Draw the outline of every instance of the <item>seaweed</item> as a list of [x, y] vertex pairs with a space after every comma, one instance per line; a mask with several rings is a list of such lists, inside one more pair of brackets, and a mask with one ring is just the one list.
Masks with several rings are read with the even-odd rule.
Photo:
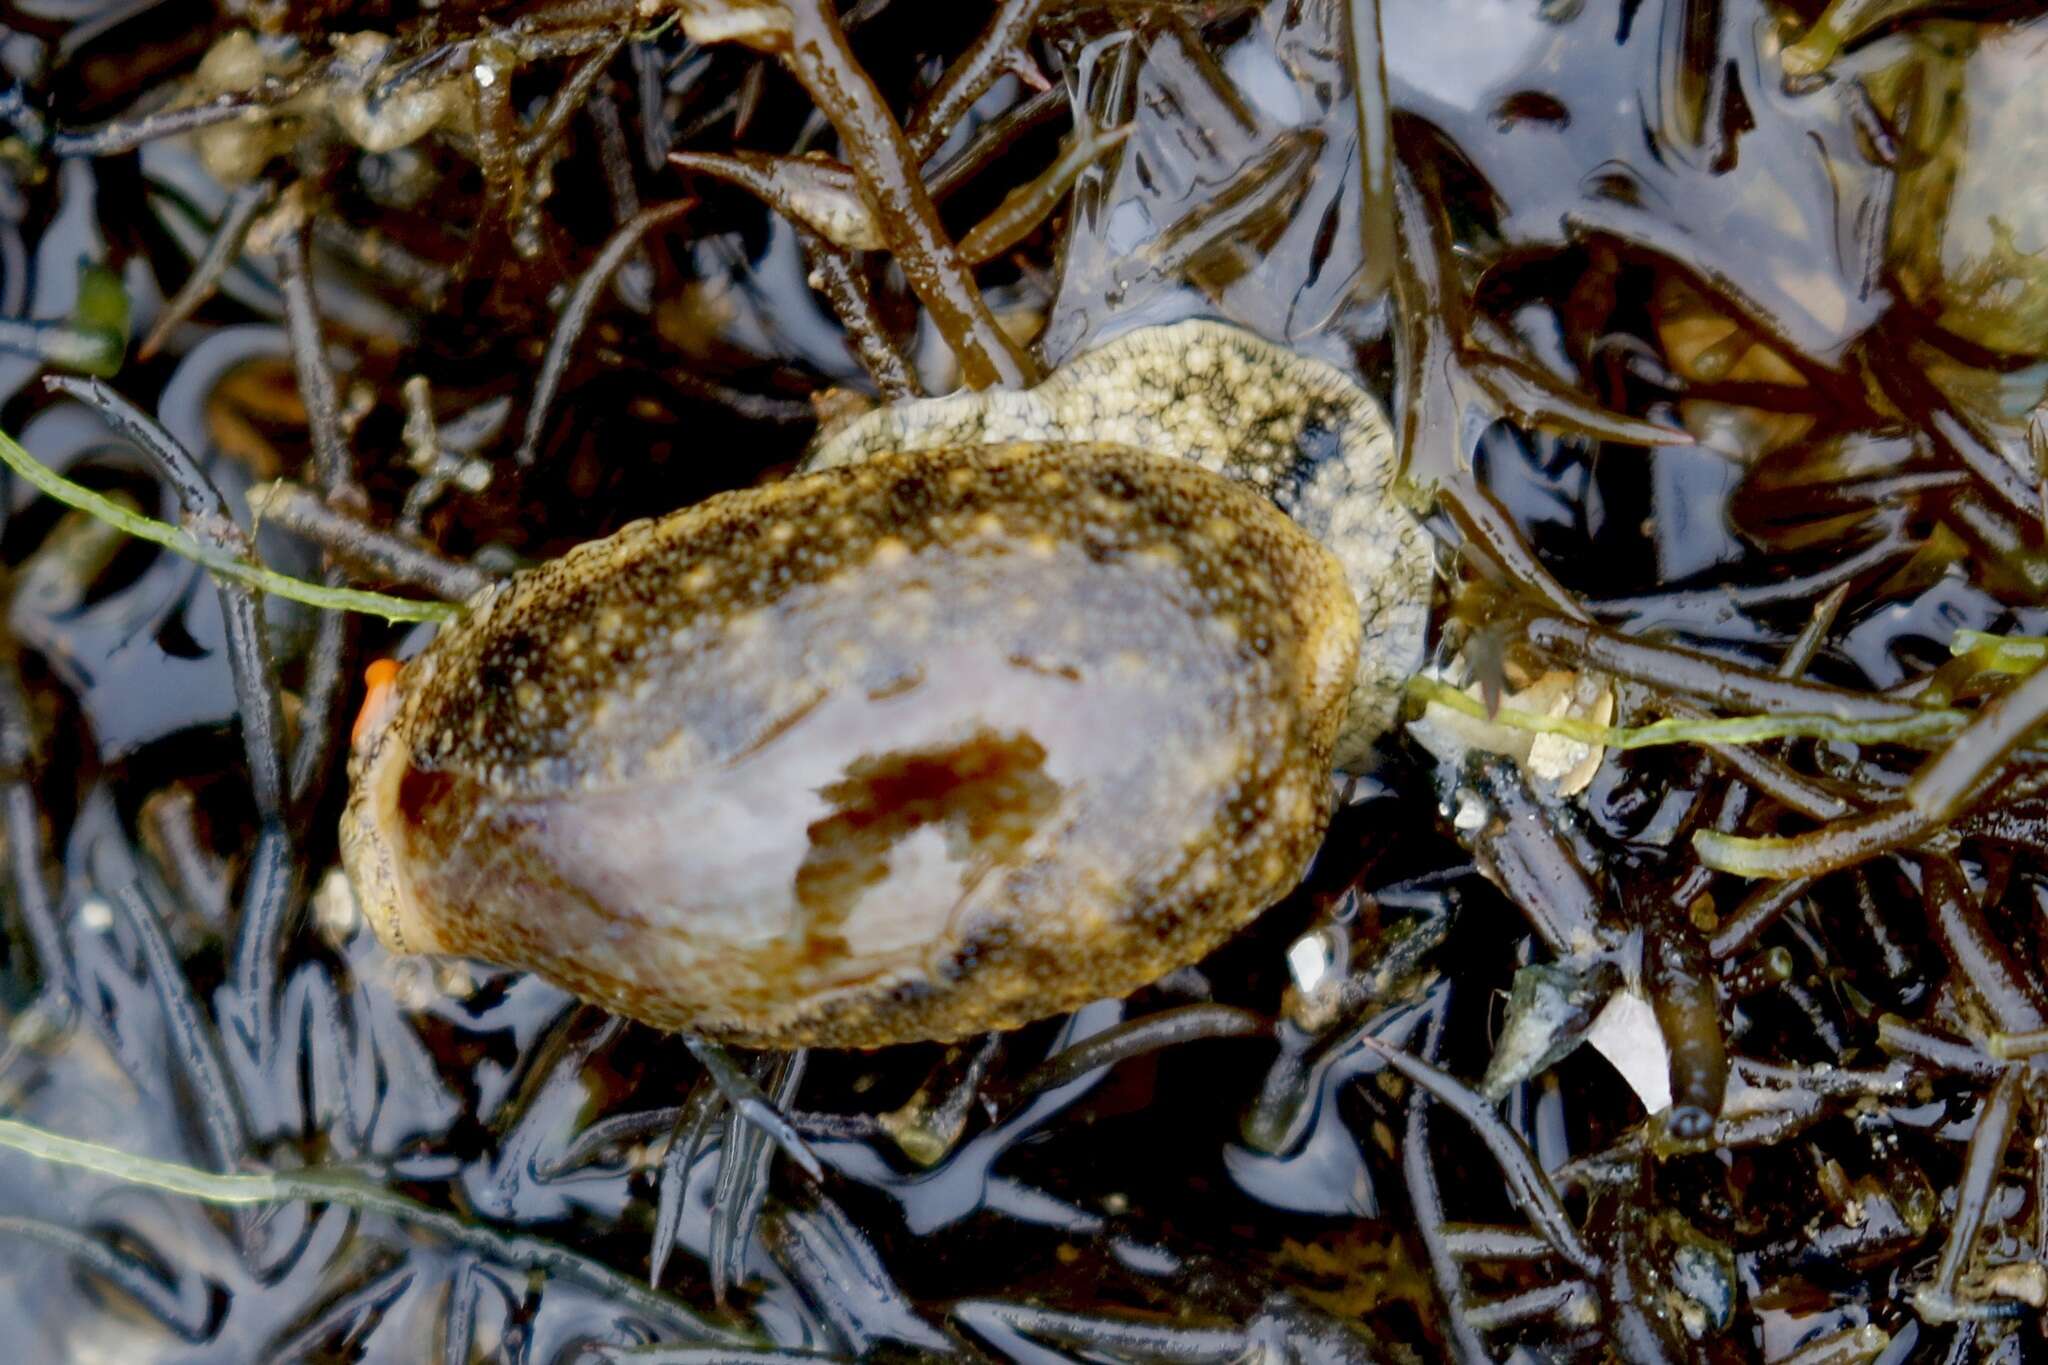
[[[2039, 226], [2023, 196], [2039, 16], [2020, 4], [1493, 6], [1485, 60], [1464, 50], [1470, 7], [1274, 3], [947, 6], [932, 0], [694, 0], [656, 12], [611, 0], [458, 8], [217, 6], [173, 35], [147, 6], [14, 15], [0, 116], [0, 393], [7, 395], [9, 638], [0, 649], [0, 816], [9, 856], [0, 996], [1, 1298], [30, 1353], [506, 1358], [791, 1365], [838, 1358], [1782, 1360], [2019, 1358], [2039, 1331], [2048, 878], [2048, 567], [2037, 281], [2012, 252]], [[1121, 1003], [954, 1045], [753, 1056], [616, 1024], [531, 977], [385, 955], [332, 864], [359, 659], [398, 654], [505, 575], [636, 519], [787, 473], [813, 429], [863, 405], [967, 386], [1019, 385], [1127, 326], [1196, 315], [1229, 320], [1340, 366], [1388, 399], [1412, 506], [1444, 549], [1435, 651], [1372, 774], [1331, 783], [1331, 829], [1302, 887], [1209, 957]], [[1552, 705], [1582, 688], [1613, 712]]]

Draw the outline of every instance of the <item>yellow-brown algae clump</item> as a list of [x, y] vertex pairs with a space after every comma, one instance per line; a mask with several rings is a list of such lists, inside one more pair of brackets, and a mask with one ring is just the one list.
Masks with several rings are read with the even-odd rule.
[[1427, 533], [1396, 496], [1397, 456], [1392, 432], [1376, 402], [1337, 369], [1225, 324], [1199, 320], [1136, 330], [1072, 360], [1030, 391], [988, 390], [886, 406], [832, 433], [811, 456], [806, 468], [830, 468], [888, 451], [1000, 441], [1119, 444], [1186, 461], [1257, 488], [1338, 558], [1360, 608], [1362, 635], [1349, 713], [1335, 752], [1337, 766], [1356, 771], [1369, 765], [1372, 742], [1393, 723], [1407, 682], [1423, 662], [1433, 582], [1433, 559]]
[[1009, 1027], [1139, 987], [1209, 951], [1295, 884], [1322, 835], [1332, 745], [1346, 713], [1359, 647], [1359, 615], [1340, 563], [1263, 497], [1194, 466], [1123, 446], [1032, 443], [898, 452], [710, 501], [576, 550], [497, 589], [404, 669], [359, 740], [342, 840], [350, 874], [378, 935], [394, 950], [456, 953], [531, 969], [621, 1014], [750, 1046], [877, 1045]]

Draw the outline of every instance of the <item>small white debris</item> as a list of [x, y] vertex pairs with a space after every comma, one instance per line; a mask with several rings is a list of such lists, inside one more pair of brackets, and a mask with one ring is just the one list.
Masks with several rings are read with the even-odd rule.
[[434, 975], [435, 985], [443, 995], [456, 1000], [466, 999], [475, 993], [478, 983], [468, 963], [453, 959], [440, 959], [434, 963]]
[[1484, 826], [1488, 817], [1488, 806], [1478, 794], [1470, 790], [1460, 790], [1458, 808], [1453, 818], [1454, 829], [1466, 833], [1476, 831]]
[[[1584, 790], [1591, 782], [1604, 756], [1604, 747], [1548, 733], [1534, 736], [1525, 764], [1532, 777], [1553, 785], [1558, 797], [1570, 797]], [[1611, 723], [1614, 707], [1614, 693], [1605, 683], [1584, 674], [1549, 673], [1524, 695], [1524, 706], [1538, 699], [1539, 690], [1548, 687], [1553, 693], [1545, 714], [1553, 718], [1572, 717], [1605, 726]]]
[[[1432, 700], [1409, 728], [1419, 742], [1448, 767], [1460, 764], [1471, 750], [1496, 753], [1515, 759], [1548, 792], [1562, 798], [1578, 794], [1590, 784], [1606, 754], [1604, 746], [1586, 743], [1553, 733], [1538, 733], [1462, 713]], [[1615, 695], [1604, 677], [1553, 669], [1522, 688], [1500, 698], [1502, 708], [1538, 714], [1553, 719], [1572, 718], [1604, 726], [1612, 723]], [[1476, 683], [1463, 689], [1476, 699], [1483, 694]]]
[[86, 928], [98, 933], [106, 933], [113, 925], [113, 909], [110, 903], [97, 897], [90, 897], [81, 902], [77, 913], [80, 921]]
[[400, 1009], [409, 1012], [423, 1012], [437, 1003], [438, 993], [433, 979], [434, 969], [428, 959], [413, 956], [386, 959], [388, 972], [388, 986], [393, 999]]
[[362, 920], [353, 889], [342, 869], [337, 866], [329, 869], [314, 892], [312, 899], [313, 918], [318, 931], [329, 944], [338, 946], [346, 942], [361, 926]]
[[1287, 958], [1296, 987], [1305, 994], [1314, 992], [1327, 976], [1332, 965], [1329, 946], [1320, 932], [1312, 932], [1297, 939], [1288, 949]]
[[1615, 993], [1588, 1032], [1585, 1041], [1601, 1053], [1631, 1087], [1650, 1114], [1656, 1114], [1670, 1107], [1669, 1053], [1650, 1003], [1632, 988]]

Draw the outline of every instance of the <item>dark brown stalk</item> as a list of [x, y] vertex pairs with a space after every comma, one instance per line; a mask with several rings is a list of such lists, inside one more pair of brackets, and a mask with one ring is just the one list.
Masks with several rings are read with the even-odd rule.
[[810, 157], [778, 156], [742, 151], [730, 155], [680, 150], [669, 155], [668, 164], [689, 172], [710, 175], [750, 191], [799, 228], [808, 230], [847, 250], [876, 250], [887, 244], [881, 228], [865, 198], [855, 172], [836, 162]]
[[1578, 601], [1544, 566], [1509, 514], [1491, 492], [1470, 475], [1462, 473], [1444, 480], [1438, 487], [1438, 500], [1460, 531], [1467, 552], [1479, 557], [1489, 565], [1493, 575], [1566, 618], [1585, 623], [1591, 619]]
[[[795, 1163], [814, 1180], [823, 1178], [818, 1159], [782, 1112], [784, 1101], [771, 1100], [720, 1045], [692, 1035], [684, 1035], [684, 1044], [702, 1066], [736, 1113], [777, 1145]], [[803, 1053], [789, 1053], [800, 1073]]]
[[1130, 124], [1095, 136], [1092, 129], [1070, 135], [1053, 164], [1024, 185], [1010, 191], [1001, 204], [960, 239], [959, 253], [972, 264], [980, 264], [996, 257], [1026, 237], [1052, 214], [1083, 171], [1128, 139]]
[[1603, 942], [1600, 920], [1601, 898], [1589, 873], [1555, 828], [1548, 813], [1529, 788], [1519, 766], [1508, 760], [1487, 767], [1482, 785], [1496, 812], [1474, 842], [1474, 853], [1483, 868], [1523, 914], [1554, 955], [1567, 958]]
[[945, 161], [935, 166], [928, 162], [924, 172], [927, 191], [935, 201], [943, 200], [1030, 130], [1051, 121], [1069, 106], [1066, 90], [1055, 87], [1033, 95], [976, 129], [962, 147]]
[[1149, 267], [1163, 275], [1185, 275], [1199, 285], [1223, 285], [1244, 274], [1254, 258], [1263, 254], [1298, 205], [1324, 143], [1323, 135], [1315, 129], [1285, 130], [1232, 176], [1219, 193], [1201, 198], [1191, 209], [1159, 230], [1138, 252]]
[[1610, 672], [1655, 687], [1708, 701], [1733, 711], [1823, 715], [1847, 721], [1905, 720], [1920, 714], [1914, 705], [1824, 684], [1790, 680], [1693, 650], [1641, 642], [1571, 620], [1537, 616], [1526, 621], [1525, 634], [1530, 647], [1578, 665]]
[[[1822, 821], [1842, 818], [1859, 808], [1837, 793], [1782, 764], [1768, 754], [1750, 746], [1710, 744], [1705, 747], [1716, 759], [1761, 793], [1810, 818]], [[1787, 649], [1774, 672], [1780, 679], [1795, 680], [1802, 676], [1823, 645], [1847, 596], [1847, 585], [1838, 585], [1815, 605], [1805, 626]], [[1681, 702], [1668, 708], [1676, 715], [1705, 718], [1707, 711]], [[1716, 822], [1716, 829], [1733, 830], [1733, 823]]]
[[1991, 496], [1974, 487], [1946, 499], [1943, 519], [1985, 564], [2036, 596], [2048, 595], [2048, 554], [2042, 553], [2038, 515], [2023, 519], [1998, 504]]
[[601, 293], [610, 278], [650, 230], [674, 220], [693, 205], [693, 200], [683, 199], [645, 209], [615, 231], [580, 278], [551, 335], [534, 388], [515, 462], [528, 468], [536, 461], [539, 443], [556, 393], [565, 377], [574, 345], [594, 312]]
[[711, 1109], [723, 1103], [722, 1094], [707, 1077], [698, 1079], [684, 1105], [660, 1112], [674, 1114], [659, 1171], [657, 1209], [653, 1239], [650, 1249], [648, 1282], [657, 1289], [681, 1227], [689, 1169], [697, 1153], [695, 1135], [708, 1123]]
[[1935, 831], [1997, 783], [2013, 750], [2048, 718], [2048, 669], [2031, 675], [2010, 693], [1986, 705], [1970, 723], [1916, 772], [1900, 801], [1795, 836], [1745, 840], [1729, 846], [1706, 832], [1695, 835], [1695, 844], [1709, 864], [1754, 877], [1812, 876], [1846, 867], [1885, 850], [1913, 844]]
[[1585, 394], [1528, 357], [1521, 342], [1486, 318], [1474, 317], [1460, 355], [1475, 384], [1488, 395], [1500, 412], [1522, 425], [1624, 444], [1651, 447], [1695, 444], [1689, 432], [1611, 411], [1588, 400]]
[[475, 1256], [465, 1254], [455, 1258], [448, 1280], [447, 1298], [442, 1331], [442, 1365], [466, 1365], [476, 1354], [475, 1330], [479, 1303], [486, 1280], [480, 1272], [480, 1262]]
[[201, 1275], [166, 1284], [161, 1268], [152, 1260], [109, 1245], [113, 1230], [88, 1232], [28, 1217], [0, 1216], [0, 1236], [19, 1236], [60, 1252], [78, 1263], [79, 1268], [117, 1287], [164, 1327], [195, 1346], [205, 1340], [218, 1308]]
[[1602, 1268], [1600, 1258], [1586, 1245], [1577, 1227], [1524, 1142], [1475, 1091], [1420, 1058], [1369, 1035], [1360, 1038], [1361, 1045], [1385, 1058], [1389, 1065], [1433, 1096], [1472, 1127], [1493, 1156], [1515, 1204], [1559, 1256], [1584, 1274], [1599, 1275]]
[[169, 1053], [196, 1100], [201, 1127], [211, 1151], [215, 1171], [235, 1170], [247, 1150], [248, 1125], [241, 1095], [232, 1082], [215, 1034], [197, 1002], [156, 907], [145, 896], [139, 883], [130, 883], [113, 898], [128, 918], [164, 1013]]
[[1362, 260], [1358, 290], [1368, 299], [1386, 291], [1393, 279], [1397, 247], [1395, 192], [1395, 151], [1381, 31], [1379, 0], [1345, 0], [1344, 19], [1358, 138], [1362, 200], [1359, 230]]
[[1808, 601], [1874, 573], [1918, 548], [1918, 542], [1895, 530], [1851, 554], [1830, 557], [1824, 565], [1808, 573], [1760, 584], [1719, 586], [1699, 592], [1665, 592], [1636, 597], [1591, 600], [1585, 607], [1603, 619], [1623, 619], [1645, 613], [1655, 614], [1703, 609], [1749, 611], [1795, 602]]
[[535, 173], [543, 157], [555, 146], [625, 44], [625, 34], [614, 36], [584, 60], [554, 94], [518, 144], [517, 155], [528, 176]]
[[538, 8], [522, 15], [509, 26], [516, 34], [528, 35], [563, 30], [584, 34], [618, 25], [633, 25], [644, 16], [633, 0], [564, 0], [563, 3]]
[[15, 907], [21, 917], [45, 985], [53, 997], [70, 1001], [77, 990], [72, 962], [46, 871], [47, 848], [40, 803], [33, 783], [34, 739], [32, 716], [11, 637], [0, 641], [0, 829], [4, 829]]
[[585, 1128], [563, 1150], [545, 1155], [536, 1162], [536, 1174], [545, 1181], [552, 1181], [621, 1149], [656, 1138], [671, 1128], [686, 1106], [670, 1106], [620, 1113], [598, 1121]]
[[513, 236], [526, 194], [526, 167], [519, 154], [517, 117], [512, 107], [512, 82], [519, 60], [507, 43], [494, 39], [478, 40], [468, 74], [476, 108], [476, 153], [484, 191], [479, 220], [469, 248], [472, 263], [489, 262], [497, 253], [496, 244]]
[[275, 1024], [284, 928], [293, 904], [297, 863], [285, 824], [267, 821], [259, 830], [244, 875], [233, 946], [230, 981], [216, 998], [216, 1018], [221, 1029], [232, 1036], [246, 1055], [261, 1064], [269, 1061], [277, 1040]]
[[[730, 1290], [744, 1281], [746, 1251], [755, 1239], [768, 1191], [770, 1164], [774, 1148], [766, 1131], [735, 1113], [727, 1115], [720, 1146], [720, 1165], [714, 1190], [710, 1226], [710, 1275], [715, 1299], [723, 1305]], [[793, 1097], [804, 1071], [807, 1054], [800, 1050], [775, 1057], [762, 1056], [763, 1078], [774, 1086], [774, 1100], [756, 1089], [761, 1104], [774, 1114]], [[730, 1097], [734, 1092], [721, 1081], [720, 1088]]]
[[1905, 361], [1903, 347], [1879, 346], [1868, 349], [1887, 392], [1903, 411], [1925, 414], [1920, 424], [1939, 453], [1971, 472], [1982, 490], [1992, 496], [1999, 508], [2023, 524], [2039, 520], [2039, 502], [2036, 490], [1972, 421], [1959, 412], [1917, 365]]
[[[1417, 1232], [1429, 1260], [1444, 1315], [1444, 1324], [1458, 1360], [1480, 1362], [1488, 1359], [1481, 1330], [1468, 1316], [1463, 1276], [1447, 1230], [1441, 1191], [1430, 1147], [1428, 1107], [1432, 1092], [1419, 1085], [1409, 1099], [1402, 1148], [1402, 1167]], [[1436, 1053], [1449, 996], [1442, 997], [1421, 1042], [1426, 1054]], [[1517, 1230], [1495, 1230], [1528, 1239], [1542, 1256], [1552, 1254], [1552, 1246], [1540, 1233]]]
[[276, 1341], [266, 1343], [266, 1350], [281, 1360], [316, 1358], [323, 1343], [362, 1328], [364, 1322], [374, 1322], [389, 1310], [408, 1292], [421, 1269], [403, 1261], [352, 1285], [323, 1304], [310, 1319], [293, 1324], [294, 1329]]
[[979, 100], [1000, 78], [1013, 70], [1048, 0], [1000, 0], [986, 27], [964, 54], [952, 63], [905, 129], [905, 139], [916, 162], [929, 159]]
[[1717, 960], [1726, 961], [1744, 950], [1783, 913], [1807, 894], [1815, 883], [1811, 877], [1794, 877], [1787, 879], [1770, 881], [1754, 889], [1736, 910], [1724, 919], [1709, 942], [1709, 954]]
[[1914, 1292], [1913, 1299], [1922, 1316], [1934, 1322], [1951, 1321], [1963, 1314], [1957, 1290], [1963, 1272], [1967, 1269], [1991, 1202], [2016, 1124], [2023, 1068], [2017, 1066], [2006, 1068], [1985, 1098], [1966, 1152], [1964, 1168], [1955, 1188], [1955, 1203], [1948, 1230], [1931, 1281]]
[[[318, 619], [312, 644], [307, 651], [304, 680], [300, 688], [299, 736], [290, 758], [290, 792], [293, 802], [301, 807], [317, 798], [321, 780], [329, 774], [328, 759], [338, 729], [333, 720], [349, 681], [349, 663], [356, 626], [352, 618], [341, 612], [325, 612]], [[338, 563], [325, 566], [321, 581], [328, 587], [349, 586], [347, 571]]]
[[1594, 1287], [1580, 1278], [1550, 1283], [1533, 1289], [1470, 1304], [1466, 1313], [1470, 1326], [1477, 1331], [1492, 1332], [1526, 1323], [1567, 1315], [1580, 1316], [1595, 1299]]
[[438, 308], [453, 279], [451, 271], [416, 254], [374, 228], [360, 228], [331, 213], [316, 215], [312, 228], [314, 245], [340, 256], [371, 275], [402, 289], [428, 308]]
[[278, 253], [280, 280], [290, 352], [301, 397], [306, 404], [317, 482], [326, 494], [354, 493], [353, 465], [342, 421], [338, 387], [324, 348], [319, 311], [314, 298], [310, 229], [302, 222], [285, 234]]
[[261, 111], [294, 95], [308, 82], [305, 74], [285, 82], [268, 81], [257, 91], [223, 94], [201, 103], [145, 115], [135, 120], [117, 120], [90, 129], [62, 130], [52, 136], [48, 150], [54, 158], [115, 156], [131, 152], [149, 142], [248, 117], [252, 111]]
[[642, 207], [625, 128], [618, 105], [605, 92], [596, 92], [587, 103], [590, 122], [596, 138], [598, 159], [612, 203], [614, 222], [622, 225], [637, 215]]
[[2048, 1002], [2044, 1002], [2034, 980], [2023, 970], [2008, 944], [1992, 931], [1963, 873], [1951, 859], [1927, 856], [1918, 860], [1924, 881], [1924, 896], [1939, 938], [1949, 960], [2001, 1034], [2027, 1033], [2048, 1028]]
[[[1704, 746], [1719, 763], [1766, 796], [1800, 814], [1819, 821], [1835, 820], [1855, 812], [1859, 808], [1828, 788], [1796, 771], [1753, 746], [1708, 743]], [[1694, 719], [1708, 719], [1712, 713], [1705, 708], [1681, 701], [1666, 702], [1662, 708], [1672, 716]]]
[[137, 347], [137, 360], [150, 359], [178, 326], [191, 317], [216, 292], [221, 279], [240, 257], [257, 217], [275, 201], [278, 187], [270, 180], [255, 180], [238, 188], [230, 197], [208, 244], [184, 284], [165, 304], [155, 323]]
[[1509, 1262], [1543, 1259], [1551, 1254], [1551, 1247], [1541, 1237], [1526, 1229], [1488, 1224], [1454, 1223], [1443, 1223], [1440, 1231], [1444, 1248], [1452, 1256], [1461, 1261]]
[[858, 255], [829, 242], [800, 226], [798, 230], [810, 269], [811, 284], [825, 296], [880, 395], [885, 401], [900, 401], [924, 396], [914, 370], [888, 333], [877, 309]]
[[1116, 1025], [1054, 1054], [1017, 1083], [1013, 1096], [1022, 1097], [1057, 1088], [1093, 1071], [1162, 1049], [1204, 1039], [1272, 1036], [1272, 1021], [1250, 1011], [1212, 1002], [1173, 1007]]
[[1985, 705], [1965, 728], [1916, 772], [1904, 792], [1907, 805], [1933, 821], [1951, 820], [1998, 779], [2012, 751], [2048, 718], [2048, 668], [2034, 673], [2009, 692]]
[[968, 387], [1029, 387], [1040, 377], [1036, 364], [994, 319], [967, 266], [947, 236], [917, 170], [918, 162], [889, 110], [848, 47], [833, 7], [824, 0], [783, 0], [793, 24], [785, 60], [839, 133], [845, 157], [859, 174], [905, 276], [956, 355]]
[[[325, 497], [350, 505], [362, 502], [340, 406], [338, 386], [325, 350], [321, 320], [313, 290], [312, 236], [317, 230], [302, 220], [290, 227], [277, 255], [288, 345], [301, 398], [305, 405], [314, 456], [315, 482]], [[291, 761], [292, 797], [301, 801], [313, 794], [320, 775], [325, 774], [336, 728], [331, 719], [345, 679], [352, 622], [340, 612], [321, 615], [303, 689], [299, 738]], [[245, 903], [242, 934], [281, 935], [284, 905], [251, 906]], [[266, 970], [261, 964], [274, 960], [275, 937], [266, 945], [252, 941], [239, 944], [237, 961], [252, 973]], [[332, 586], [346, 582], [342, 568], [330, 563], [323, 572], [323, 580]], [[273, 881], [272, 891], [288, 893], [290, 878]]]
[[1896, 1056], [1907, 1057], [1943, 1071], [1989, 1079], [2000, 1077], [2006, 1069], [1999, 1058], [1962, 1040], [1921, 1028], [1893, 1014], [1880, 1016], [1877, 1025], [1878, 1045]]

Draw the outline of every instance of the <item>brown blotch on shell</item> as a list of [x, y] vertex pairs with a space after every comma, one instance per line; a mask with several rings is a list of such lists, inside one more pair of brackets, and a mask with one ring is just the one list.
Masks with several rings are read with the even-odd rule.
[[1346, 710], [1361, 628], [1341, 564], [1262, 496], [1200, 469], [1118, 446], [1019, 444], [900, 453], [721, 497], [584, 547], [500, 587], [403, 669], [395, 711], [356, 754], [342, 842], [351, 877], [381, 938], [396, 950], [456, 953], [529, 969], [625, 1016], [752, 1046], [870, 1045], [969, 1036], [1125, 994], [1201, 957], [1295, 884], [1322, 835], [1331, 747]]

